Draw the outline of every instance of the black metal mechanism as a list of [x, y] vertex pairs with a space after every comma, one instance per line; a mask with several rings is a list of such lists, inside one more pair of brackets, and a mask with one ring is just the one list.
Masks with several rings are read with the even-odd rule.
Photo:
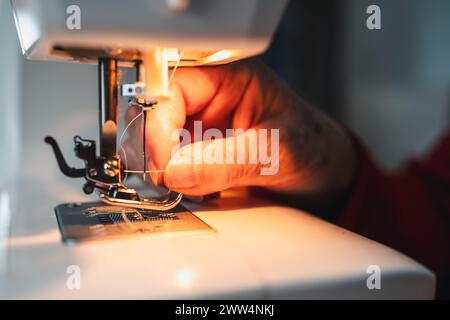
[[143, 177], [144, 181], [146, 180], [147, 164], [147, 149], [146, 145], [147, 127], [147, 110], [145, 109], [142, 110], [143, 131], [142, 143], [143, 147], [143, 163], [144, 165], [143, 170], [144, 172]]
[[108, 58], [100, 58], [98, 61], [99, 95], [99, 114], [100, 156], [107, 157], [116, 157], [117, 153], [116, 143], [117, 137], [118, 107], [118, 65], [116, 59]]
[[80, 178], [84, 177], [87, 180], [83, 187], [83, 191], [87, 194], [91, 194], [94, 190], [96, 186], [96, 182], [107, 185], [115, 185], [120, 183], [120, 173], [118, 169], [119, 163], [115, 164], [117, 168], [113, 168], [110, 164], [114, 162], [114, 160], [104, 158], [96, 156], [96, 143], [92, 140], [87, 140], [77, 136], [74, 137], [74, 142], [75, 146], [74, 150], [77, 157], [81, 159], [85, 162], [85, 168], [75, 168], [69, 167], [62, 153], [58, 144], [54, 138], [48, 136], [44, 139], [46, 143], [50, 144], [53, 149], [57, 162], [61, 171], [67, 176], [73, 178]]
[[75, 168], [69, 167], [55, 139], [49, 136], [47, 136], [44, 141], [52, 147], [58, 164], [61, 171], [67, 176], [73, 178], [79, 178], [84, 177], [86, 173], [86, 169], [84, 168], [77, 169]]
[[[182, 195], [170, 191], [160, 199], [141, 198], [135, 190], [126, 186], [122, 182], [122, 175], [125, 171], [121, 163], [117, 150], [118, 98], [118, 61], [113, 58], [98, 58], [99, 94], [99, 155], [96, 154], [96, 141], [84, 139], [79, 136], [74, 136], [75, 155], [85, 162], [85, 168], [73, 168], [68, 165], [55, 139], [49, 136], [44, 139], [53, 149], [60, 170], [67, 176], [73, 178], [85, 178], [86, 182], [83, 187], [83, 191], [87, 194], [91, 194], [95, 189], [99, 192], [101, 200], [111, 205], [142, 209], [162, 211], [170, 210], [180, 203]], [[145, 122], [147, 110], [158, 102], [153, 99], [144, 99], [140, 98], [133, 101], [142, 108]], [[140, 63], [136, 62], [135, 67], [139, 69]], [[146, 162], [144, 158], [145, 169], [144, 178], [146, 173]], [[144, 140], [145, 142], [145, 124], [144, 126]], [[146, 152], [144, 143], [144, 157]]]
[[143, 99], [137, 98], [139, 99], [132, 100], [132, 104], [136, 105], [142, 109], [142, 120], [143, 126], [142, 124], [143, 129], [142, 131], [143, 163], [143, 178], [144, 182], [146, 180], [147, 170], [147, 148], [146, 144], [147, 128], [147, 123], [148, 111], [152, 108], [157, 104], [157, 101], [153, 99]]
[[142, 62], [140, 60], [136, 60], [134, 63], [134, 66], [136, 74], [136, 82], [142, 81], [141, 80], [141, 68]]
[[120, 184], [121, 180], [120, 171], [120, 160], [117, 154], [116, 142], [117, 136], [118, 106], [118, 67], [116, 59], [108, 58], [100, 58], [98, 61], [99, 79], [99, 134], [100, 154], [97, 158], [96, 151], [96, 141], [84, 139], [79, 136], [74, 137], [75, 152], [76, 156], [85, 162], [85, 169], [76, 169], [68, 166], [60, 149], [55, 139], [51, 137], [46, 137], [45, 142], [51, 145], [55, 154], [58, 164], [61, 170], [66, 176], [74, 178], [85, 177], [87, 181], [83, 187], [83, 191], [88, 194], [92, 193], [96, 187], [108, 189], [109, 186]]

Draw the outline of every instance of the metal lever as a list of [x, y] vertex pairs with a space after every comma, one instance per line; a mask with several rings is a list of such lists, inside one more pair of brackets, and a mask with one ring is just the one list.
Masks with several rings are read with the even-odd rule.
[[44, 141], [51, 146], [55, 155], [58, 165], [60, 169], [63, 173], [65, 175], [72, 178], [80, 178], [85, 176], [86, 174], [86, 169], [80, 169], [69, 167], [65, 159], [57, 142], [53, 137], [48, 136], [46, 137], [45, 137]]

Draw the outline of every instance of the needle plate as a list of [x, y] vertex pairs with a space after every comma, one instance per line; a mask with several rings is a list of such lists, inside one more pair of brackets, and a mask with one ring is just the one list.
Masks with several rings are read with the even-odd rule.
[[166, 212], [148, 210], [127, 208], [108, 205], [102, 202], [90, 202], [88, 203], [70, 203], [58, 205], [55, 209], [57, 219], [62, 238], [65, 243], [70, 243], [91, 240], [98, 240], [121, 237], [139, 236], [172, 233], [183, 233], [216, 232], [212, 228], [184, 207], [180, 205]]

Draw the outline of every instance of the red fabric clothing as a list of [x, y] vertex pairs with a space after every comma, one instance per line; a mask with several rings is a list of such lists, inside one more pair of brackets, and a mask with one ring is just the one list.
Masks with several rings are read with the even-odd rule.
[[[348, 200], [346, 206], [336, 219], [336, 223], [348, 229], [385, 244], [406, 254], [425, 265], [437, 274], [438, 289], [447, 283], [450, 275], [450, 131], [448, 131], [425, 158], [411, 161], [401, 170], [390, 173], [381, 169], [375, 163], [360, 141], [355, 137], [355, 141], [359, 156], [359, 166], [357, 175]], [[448, 288], [446, 284], [443, 291], [448, 292]]]

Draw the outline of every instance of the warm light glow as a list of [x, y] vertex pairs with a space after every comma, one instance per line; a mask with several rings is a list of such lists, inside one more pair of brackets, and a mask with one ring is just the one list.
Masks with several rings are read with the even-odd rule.
[[209, 60], [212, 61], [218, 61], [225, 60], [231, 57], [232, 55], [231, 51], [227, 50], [221, 50], [223, 51], [219, 51], [209, 56]]
[[178, 61], [180, 57], [179, 53], [177, 49], [165, 49], [165, 57], [167, 61], [171, 61], [174, 62]]
[[176, 276], [176, 280], [177, 284], [182, 285], [180, 286], [185, 286], [189, 285], [192, 281], [193, 279], [193, 275], [191, 270], [187, 269], [183, 269], [178, 272]]
[[236, 57], [239, 57], [241, 52], [238, 50], [222, 50], [201, 58], [196, 61], [196, 65], [212, 65], [230, 62], [234, 60], [235, 60]]
[[165, 48], [155, 48], [155, 49], [145, 52], [143, 59], [143, 63], [144, 67], [143, 71], [143, 78], [145, 82], [145, 97], [150, 98], [156, 98], [159, 100], [160, 97], [165, 97], [169, 96], [168, 81], [168, 64], [167, 55], [170, 50]]

